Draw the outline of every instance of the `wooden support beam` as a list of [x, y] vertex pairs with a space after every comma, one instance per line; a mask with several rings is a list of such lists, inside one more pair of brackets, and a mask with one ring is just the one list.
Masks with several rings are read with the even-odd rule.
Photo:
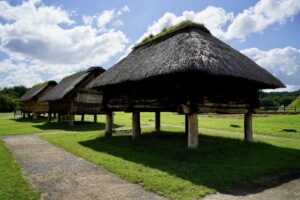
[[56, 118], [56, 113], [53, 113], [53, 118]]
[[108, 112], [106, 115], [106, 127], [105, 136], [112, 136], [113, 124], [113, 112]]
[[74, 126], [74, 116], [75, 118], [74, 114], [70, 113], [69, 116], [69, 124], [70, 126]]
[[51, 122], [52, 114], [50, 111], [48, 114], [48, 122], [50, 123]]
[[33, 114], [33, 118], [34, 120], [38, 119], [38, 115], [35, 111]]
[[96, 125], [97, 121], [97, 114], [94, 114], [94, 122]]
[[197, 113], [191, 113], [193, 114], [188, 114], [188, 148], [197, 148], [198, 146], [198, 118]]
[[25, 118], [25, 112], [23, 112], [22, 115], [23, 118]]
[[249, 112], [244, 115], [244, 141], [252, 143], [253, 141], [252, 125], [252, 112]]
[[188, 126], [189, 123], [187, 122], [189, 122], [188, 119], [188, 115], [186, 114], [185, 114], [185, 132], [187, 136], [188, 134], [188, 129], [189, 131]]
[[82, 114], [81, 117], [81, 122], [84, 122], [84, 114]]
[[160, 131], [161, 127], [160, 113], [161, 112], [157, 111], [155, 113], [155, 129], [156, 131]]
[[132, 134], [134, 140], [135, 139], [136, 139], [140, 137], [141, 133], [140, 118], [140, 112], [134, 111], [132, 114], [132, 120], [133, 136]]
[[58, 123], [61, 123], [61, 115], [62, 114], [58, 113]]

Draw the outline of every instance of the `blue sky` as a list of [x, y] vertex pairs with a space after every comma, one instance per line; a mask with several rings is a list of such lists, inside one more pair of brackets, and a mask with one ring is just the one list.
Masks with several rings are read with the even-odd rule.
[[164, 1], [152, 0], [133, 0], [129, 1], [123, 0], [116, 1], [82, 0], [63, 1], [53, 0], [31, 0], [29, 1], [0, 1], [0, 87], [10, 86], [23, 84], [29, 87], [33, 84], [50, 79], [59, 80], [66, 75], [86, 68], [93, 65], [100, 65], [107, 69], [131, 51], [131, 47], [143, 37], [152, 34], [156, 34], [164, 28], [175, 24], [187, 19], [205, 24], [215, 36], [246, 55], [280, 79], [287, 85], [288, 90], [300, 89], [300, 0], [261, 0], [257, 1], [251, 0], [246, 1], [230, 0], [168, 0]]

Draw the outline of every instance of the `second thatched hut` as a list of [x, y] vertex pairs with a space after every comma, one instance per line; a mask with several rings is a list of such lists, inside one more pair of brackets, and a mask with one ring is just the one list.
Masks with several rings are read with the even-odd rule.
[[21, 102], [23, 117], [27, 114], [29, 117], [32, 112], [34, 120], [35, 119], [37, 119], [40, 114], [49, 112], [49, 104], [46, 102], [40, 102], [39, 100], [50, 91], [52, 91], [50, 90], [58, 84], [54, 81], [47, 81], [49, 82], [40, 83], [35, 85], [22, 96], [19, 100]]
[[[102, 102], [102, 93], [95, 90], [86, 88], [87, 85], [92, 81], [99, 75], [105, 71], [102, 67], [92, 67], [84, 71], [66, 77], [61, 81], [51, 91], [40, 100], [42, 102], [49, 102], [49, 117], [53, 113], [58, 113], [58, 122], [68, 120], [71, 127], [74, 123], [75, 115], [80, 115], [83, 117], [81, 119], [83, 122], [85, 114], [90, 114], [94, 115], [94, 122], [98, 121], [97, 120], [97, 114], [101, 114]], [[51, 117], [48, 119], [51, 120]]]

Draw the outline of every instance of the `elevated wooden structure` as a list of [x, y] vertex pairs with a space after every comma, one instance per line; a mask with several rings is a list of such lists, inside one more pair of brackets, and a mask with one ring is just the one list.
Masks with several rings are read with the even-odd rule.
[[29, 117], [32, 112], [34, 120], [35, 119], [37, 119], [39, 115], [45, 113], [49, 112], [49, 103], [47, 102], [40, 102], [39, 100], [45, 95], [50, 92], [52, 88], [56, 86], [58, 84], [54, 81], [49, 81], [47, 82], [38, 84], [34, 86], [22, 96], [19, 100], [21, 102], [23, 115], [24, 118], [26, 113]]
[[53, 88], [53, 90], [39, 100], [42, 102], [49, 102], [49, 122], [51, 119], [51, 113], [58, 113], [58, 122], [65, 121], [67, 120], [72, 127], [74, 124], [74, 119], [75, 115], [80, 115], [82, 116], [81, 120], [84, 121], [84, 114], [90, 114], [94, 115], [94, 122], [98, 121], [97, 120], [97, 114], [101, 114], [102, 102], [102, 93], [92, 89], [85, 87], [99, 75], [105, 71], [102, 67], [91, 67], [91, 68], [64, 78], [63, 80], [59, 82], [57, 86]]
[[[189, 24], [177, 28], [156, 39], [135, 46], [132, 52], [126, 57], [102, 74], [88, 86], [103, 92], [103, 108], [107, 112], [119, 111], [132, 112], [133, 126], [133, 138], [138, 138], [141, 132], [140, 123], [140, 113], [145, 111], [156, 112], [156, 129], [160, 129], [160, 121], [159, 112], [176, 112], [186, 115], [186, 130], [188, 134], [188, 147], [195, 149], [198, 145], [198, 113], [234, 113], [245, 114], [245, 141], [252, 142], [252, 112], [258, 105], [258, 91], [261, 89], [285, 87], [282, 83], [271, 74], [259, 66], [247, 57], [216, 38], [204, 27], [200, 25]], [[108, 115], [108, 121], [113, 120]], [[111, 132], [111, 127], [106, 130]]]

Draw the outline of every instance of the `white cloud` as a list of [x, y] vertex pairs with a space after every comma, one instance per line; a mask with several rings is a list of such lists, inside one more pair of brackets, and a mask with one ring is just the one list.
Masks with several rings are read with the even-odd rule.
[[123, 12], [128, 12], [126, 13], [130, 12], [130, 10], [128, 6], [126, 5], [121, 9]]
[[300, 88], [300, 61], [299, 63], [300, 57], [300, 49], [288, 46], [284, 48], [277, 48], [266, 51], [260, 50], [256, 48], [251, 48], [240, 51], [247, 56], [253, 59], [255, 62], [269, 71], [282, 81], [282, 82], [290, 86], [288, 89], [293, 89], [296, 87]]
[[105, 10], [100, 13], [101, 14], [97, 14], [90, 16], [84, 15], [82, 16], [82, 20], [85, 25], [94, 26], [95, 24], [102, 30], [106, 30], [106, 25], [110, 23], [114, 20], [115, 21], [111, 24], [115, 27], [119, 27], [124, 25], [123, 21], [119, 19], [118, 18], [125, 13], [131, 12], [128, 6], [126, 4], [124, 7], [116, 11], [116, 9], [109, 10]]
[[[27, 85], [40, 81], [45, 78], [53, 78], [58, 79], [81, 68], [85, 68], [89, 66], [101, 65], [107, 62], [113, 56], [125, 50], [128, 39], [124, 33], [119, 30], [99, 27], [95, 26], [96, 20], [94, 16], [83, 16], [84, 25], [77, 25], [72, 19], [72, 14], [62, 8], [53, 6], [46, 6], [38, 1], [28, 1], [14, 7], [5, 1], [0, 1], [0, 17], [3, 21], [0, 25], [0, 36], [1, 40], [0, 47], [0, 51], [7, 53], [8, 59], [0, 61], [0, 72], [6, 76], [1, 78], [0, 87], [17, 84], [23, 84]], [[110, 17], [106, 18], [99, 14], [98, 23], [100, 18], [100, 25], [104, 26], [111, 22]], [[18, 78], [27, 70], [28, 74], [24, 75], [22, 80]]]
[[165, 28], [173, 25], [185, 20], [190, 20], [195, 22], [202, 23], [217, 37], [226, 40], [236, 39], [244, 41], [249, 34], [262, 32], [266, 28], [275, 24], [284, 24], [287, 20], [292, 19], [293, 16], [300, 12], [300, 0], [260, 0], [253, 6], [239, 13], [235, 17], [232, 12], [226, 12], [223, 8], [211, 6], [206, 7], [205, 9], [198, 12], [190, 11], [184, 11], [181, 16], [177, 16], [173, 13], [167, 12], [150, 26], [148, 28], [145, 34], [139, 40], [151, 34], [157, 34]]
[[300, 0], [261, 0], [253, 6], [249, 8], [238, 14], [228, 28], [227, 32], [225, 34], [225, 39], [236, 39], [245, 40], [246, 36], [252, 33], [263, 31], [267, 27], [276, 23], [283, 24], [289, 19], [290, 19], [296, 14], [300, 11]]
[[289, 92], [296, 91], [300, 89], [300, 85], [286, 85], [286, 88], [269, 89], [262, 90], [265, 92], [287, 92], [285, 91]]
[[121, 14], [126, 13], [130, 12], [130, 10], [128, 6], [126, 5], [116, 13], [119, 15], [123, 15]]
[[104, 28], [106, 24], [107, 24], [112, 21], [115, 16], [115, 11], [114, 9], [112, 10], [104, 10], [100, 15], [97, 20], [97, 23], [98, 27]]
[[116, 27], [120, 27], [124, 25], [124, 22], [121, 20], [117, 20], [113, 22], [113, 26]]

